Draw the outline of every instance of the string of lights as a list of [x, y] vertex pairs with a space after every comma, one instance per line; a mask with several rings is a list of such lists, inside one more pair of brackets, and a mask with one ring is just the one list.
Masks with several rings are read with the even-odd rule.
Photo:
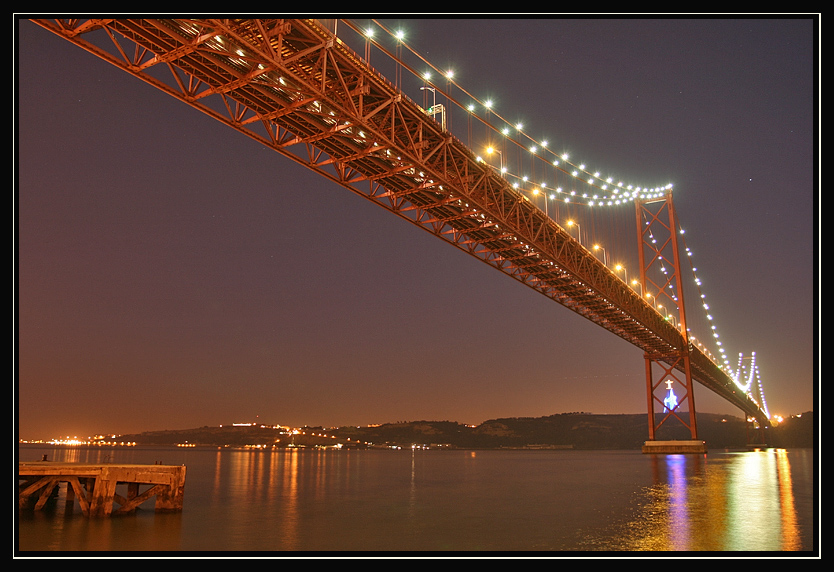
[[[690, 334], [690, 340], [694, 342], [720, 367], [726, 370], [736, 386], [758, 404], [768, 417], [770, 417], [767, 407], [760, 374], [756, 360], [756, 353], [752, 352], [751, 362], [746, 383], [743, 379], [744, 365], [744, 354], [739, 352], [738, 364], [735, 371], [731, 366], [716, 326], [714, 322], [714, 318], [710, 311], [710, 307], [702, 290], [702, 282], [697, 273], [697, 269], [691, 261], [692, 252], [686, 244], [686, 239], [682, 239], [685, 251], [689, 259], [694, 281], [706, 319], [708, 320], [714, 342], [720, 355], [720, 362], [716, 360], [716, 356], [699, 340]], [[757, 383], [755, 389], [759, 397], [758, 401], [752, 390], [754, 377]], [[682, 228], [679, 231], [682, 236], [684, 232]]]
[[[599, 171], [592, 171], [584, 164], [573, 163], [568, 153], [557, 153], [549, 148], [547, 140], [538, 141], [524, 131], [524, 125], [518, 122], [514, 123], [508, 120], [495, 110], [494, 102], [490, 99], [482, 99], [473, 95], [456, 81], [452, 70], [442, 70], [424, 58], [405, 42], [405, 35], [402, 30], [392, 31], [376, 20], [372, 21], [396, 42], [397, 52], [402, 46], [431, 70], [421, 74], [407, 65], [400, 56], [387, 53], [391, 57], [401, 66], [423, 80], [427, 86], [445, 95], [451, 103], [464, 110], [496, 133], [500, 133], [505, 140], [529, 152], [532, 158], [536, 158], [583, 183], [598, 190], [584, 193], [570, 192], [563, 197], [569, 202], [583, 202], [589, 206], [613, 206], [629, 202], [637, 198], [643, 200], [661, 197], [672, 188], [672, 184], [650, 187], [643, 185], [628, 184], [609, 176], [603, 178]], [[465, 105], [455, 99], [450, 92], [452, 85], [472, 101]], [[383, 45], [373, 39], [375, 34], [372, 28], [365, 28], [362, 32], [368, 41], [384, 51]], [[488, 117], [481, 117], [476, 114], [479, 109], [502, 122], [503, 126], [499, 127], [493, 124]], [[445, 79], [447, 85], [446, 89], [432, 81], [432, 72]], [[520, 181], [530, 181], [530, 177], [522, 174], [514, 176]]]

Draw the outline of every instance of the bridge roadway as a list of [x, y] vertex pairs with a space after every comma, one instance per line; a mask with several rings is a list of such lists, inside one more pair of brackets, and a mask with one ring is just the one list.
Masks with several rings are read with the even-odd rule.
[[95, 19], [87, 20], [33, 20], [41, 26], [271, 148], [432, 233], [628, 341], [658, 361], [670, 364], [688, 348], [692, 378], [769, 427], [767, 416], [752, 399], [737, 387], [726, 373], [647, 302], [554, 221], [506, 182], [495, 169], [477, 159], [473, 152], [316, 20], [250, 19]]

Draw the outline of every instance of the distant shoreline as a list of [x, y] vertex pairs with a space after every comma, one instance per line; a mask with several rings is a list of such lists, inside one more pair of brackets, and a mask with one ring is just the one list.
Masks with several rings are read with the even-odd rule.
[[[291, 428], [277, 425], [236, 424], [178, 430], [149, 431], [137, 434], [113, 435], [107, 438], [63, 443], [51, 440], [21, 441], [28, 444], [78, 446], [159, 446], [228, 448], [243, 449], [320, 448], [326, 447], [357, 448], [485, 449], [562, 450], [639, 449], [648, 438], [645, 414], [597, 414], [573, 412], [535, 418], [503, 418], [490, 420], [476, 426], [449, 421], [414, 421], [365, 426], [350, 426], [334, 428], [310, 427]], [[743, 418], [699, 412], [697, 416], [698, 438], [705, 441], [709, 448], [745, 448], [750, 440], [749, 427]], [[766, 430], [768, 447], [813, 447], [816, 440], [815, 418], [812, 411], [786, 419], [778, 426]], [[690, 431], [681, 425], [661, 428], [656, 439], [691, 439]]]

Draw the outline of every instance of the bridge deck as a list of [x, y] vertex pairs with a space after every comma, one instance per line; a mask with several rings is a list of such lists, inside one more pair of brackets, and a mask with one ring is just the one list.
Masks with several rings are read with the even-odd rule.
[[[68, 506], [74, 506], [74, 500], [78, 499], [82, 512], [87, 516], [106, 516], [131, 512], [144, 502], [155, 496], [155, 511], [160, 512], [176, 512], [182, 510], [186, 467], [173, 465], [111, 464], [97, 464], [37, 461], [19, 463], [18, 473], [19, 487], [19, 507], [41, 510], [51, 498], [55, 498], [61, 481], [66, 483], [66, 501]], [[127, 490], [125, 495], [117, 493], [117, 485], [126, 485]], [[140, 486], [147, 486], [144, 491], [140, 493]], [[114, 510], [114, 503], [121, 505]]]
[[[442, 239], [588, 319], [639, 348], [658, 361], [674, 362], [685, 353], [690, 357], [693, 378], [766, 426], [769, 419], [756, 403], [736, 387], [730, 376], [698, 348], [689, 346], [683, 334], [654, 307], [563, 228], [527, 198], [445, 127], [315, 19], [280, 19], [76, 19], [32, 21], [157, 88]], [[87, 40], [106, 30], [98, 44]]]

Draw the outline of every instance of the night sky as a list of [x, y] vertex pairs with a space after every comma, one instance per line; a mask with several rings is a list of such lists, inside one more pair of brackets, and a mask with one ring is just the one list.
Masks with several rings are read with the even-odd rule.
[[[16, 217], [17, 428], [24, 439], [177, 429], [242, 422], [335, 426], [415, 420], [448, 420], [475, 424], [497, 417], [542, 416], [565, 412], [646, 413], [643, 353], [609, 332], [438, 239], [23, 19], [18, 26]], [[497, 114], [604, 171], [646, 185], [673, 182], [675, 206], [727, 354], [756, 352], [770, 413], [788, 415], [815, 409], [817, 322], [817, 31], [813, 19], [499, 19], [441, 20], [403, 19], [384, 23], [406, 31], [406, 44], [439, 68], [454, 67], [457, 82], [476, 98], [493, 98]], [[696, 410], [741, 416], [741, 412], [696, 384]], [[607, 241], [611, 254], [636, 248], [636, 236], [621, 233]], [[633, 205], [606, 217], [634, 221]], [[453, 118], [452, 130], [466, 141], [465, 125]], [[698, 303], [687, 299], [687, 314], [696, 314]], [[409, 97], [419, 102], [423, 93], [406, 87]], [[587, 219], [586, 232], [606, 225]], [[472, 149], [484, 144], [474, 130]]]

